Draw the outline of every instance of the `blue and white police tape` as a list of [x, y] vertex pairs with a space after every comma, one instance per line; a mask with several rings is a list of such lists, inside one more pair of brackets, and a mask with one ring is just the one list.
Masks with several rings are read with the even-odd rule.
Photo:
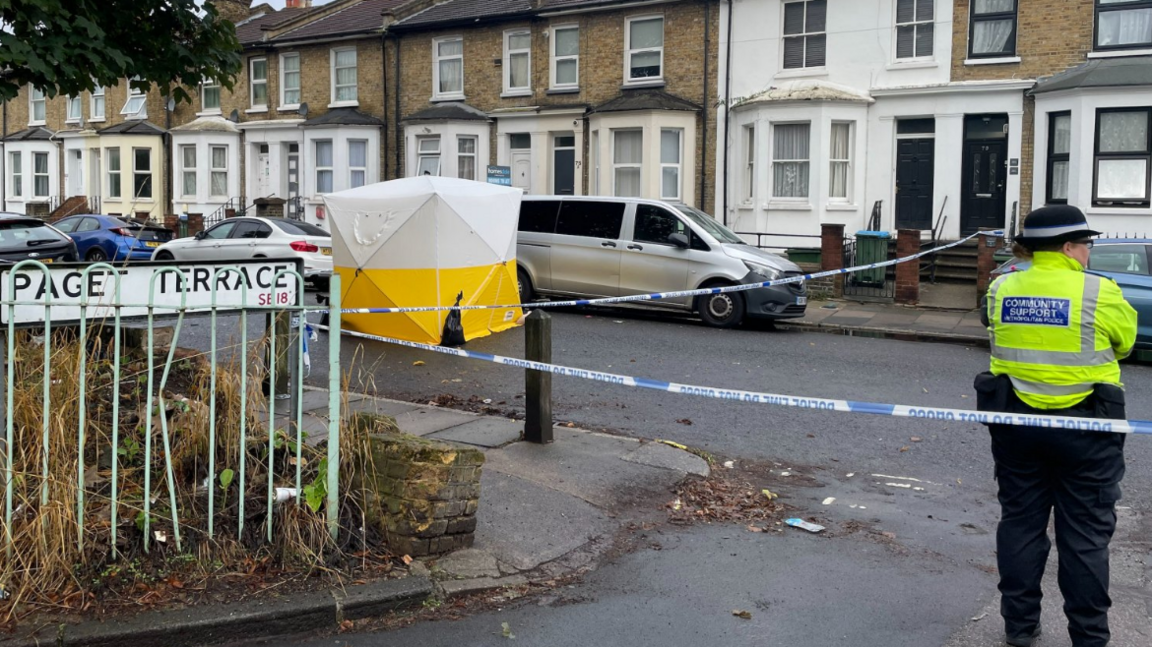
[[[423, 306], [380, 308], [348, 308], [340, 310], [344, 314], [375, 314], [429, 312], [452, 310], [468, 310], [586, 306], [593, 305], [605, 305], [719, 294], [744, 291], [765, 287], [782, 285], [872, 269], [883, 268], [915, 260], [962, 244], [979, 235], [1004, 237], [1004, 230], [976, 232], [957, 241], [908, 256], [886, 261], [771, 280], [756, 283], [659, 293], [562, 301], [551, 301], [521, 304], [444, 306]], [[326, 312], [316, 310], [312, 312]]]
[[345, 330], [346, 335], [449, 355], [611, 384], [738, 402], [784, 406], [799, 408], [930, 420], [1001, 424], [1059, 429], [1152, 435], [1152, 421], [1134, 420], [1108, 420], [1072, 417], [994, 413], [960, 409], [927, 407], [798, 396], [682, 384], [570, 367], [453, 348], [431, 345]]

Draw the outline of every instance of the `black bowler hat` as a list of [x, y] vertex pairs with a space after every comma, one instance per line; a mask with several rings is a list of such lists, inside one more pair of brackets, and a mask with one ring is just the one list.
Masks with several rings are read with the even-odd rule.
[[1027, 247], [1032, 247], [1050, 244], [1056, 244], [1098, 236], [1100, 232], [1090, 229], [1085, 216], [1078, 207], [1067, 205], [1054, 205], [1040, 208], [1033, 211], [1025, 218], [1021, 234], [1015, 237], [1015, 241]]

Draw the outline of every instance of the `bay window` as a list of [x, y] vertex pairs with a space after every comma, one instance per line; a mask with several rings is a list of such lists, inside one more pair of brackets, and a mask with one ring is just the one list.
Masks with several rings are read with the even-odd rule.
[[800, 124], [777, 124], [773, 126], [773, 197], [801, 199], [809, 197], [809, 169], [810, 123]]
[[332, 141], [315, 141], [316, 194], [325, 194], [333, 191], [333, 145]]
[[1150, 206], [1149, 195], [1150, 165], [1152, 165], [1152, 133], [1152, 108], [1098, 110], [1097, 114], [1095, 152], [1095, 177], [1093, 199], [1094, 205], [1133, 207], [1146, 207]]
[[613, 138], [612, 142], [613, 150], [612, 154], [613, 172], [613, 195], [620, 197], [641, 197], [642, 191], [643, 130], [612, 130]]
[[1049, 113], [1046, 204], [1066, 204], [1068, 199], [1071, 134], [1071, 112]]
[[681, 188], [682, 132], [677, 129], [662, 129], [660, 133], [661, 137], [660, 143], [661, 181], [661, 198], [667, 200], [681, 200]]

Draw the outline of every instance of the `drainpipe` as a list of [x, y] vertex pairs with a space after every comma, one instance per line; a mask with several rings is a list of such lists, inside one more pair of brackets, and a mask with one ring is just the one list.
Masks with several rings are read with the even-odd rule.
[[710, 0], [704, 0], [704, 37], [703, 64], [704, 68], [702, 102], [703, 106], [702, 137], [701, 169], [700, 178], [700, 194], [698, 200], [698, 205], [702, 211], [707, 212], [706, 197], [707, 156], [708, 142], [707, 129], [709, 94], [709, 77], [708, 70], [710, 39]]
[[[7, 158], [6, 153], [0, 161], [0, 171], [3, 171], [3, 175], [0, 175], [0, 208], [6, 208], [6, 170]], [[4, 102], [2, 109], [2, 136], [0, 136], [0, 142], [6, 140], [8, 120], [7, 110], [8, 102]]]
[[394, 35], [394, 41], [396, 50], [394, 60], [394, 77], [397, 83], [397, 87], [394, 98], [395, 106], [394, 114], [395, 126], [395, 143], [394, 152], [395, 162], [394, 171], [397, 177], [402, 177], [400, 171], [401, 167], [401, 152], [404, 148], [402, 132], [400, 123], [401, 107], [400, 98], [402, 94], [402, 83], [400, 74], [401, 54], [401, 39], [400, 35]]
[[162, 138], [163, 150], [163, 154], [161, 162], [165, 170], [163, 179], [164, 183], [164, 189], [166, 193], [168, 212], [160, 214], [162, 223], [166, 214], [175, 214], [174, 197], [172, 194], [172, 186], [171, 159], [172, 153], [170, 128], [171, 130], [171, 110], [169, 110], [169, 101], [175, 101], [169, 97], [165, 102], [163, 107], [165, 114], [165, 133]]
[[388, 29], [385, 27], [382, 34], [381, 43], [382, 65], [381, 69], [383, 110], [384, 124], [382, 129], [383, 145], [383, 151], [381, 156], [382, 166], [380, 170], [380, 180], [386, 180], [388, 176], [386, 169], [388, 157], [388, 118], [389, 114], [388, 103], [386, 46]]
[[729, 171], [729, 129], [730, 117], [732, 64], [732, 30], [734, 7], [732, 0], [727, 0], [729, 9], [727, 28], [727, 38], [725, 59], [726, 65], [725, 99], [724, 110], [725, 122], [724, 126], [723, 161], [724, 174], [722, 208], [723, 213], [722, 220], [724, 225], [728, 225]]

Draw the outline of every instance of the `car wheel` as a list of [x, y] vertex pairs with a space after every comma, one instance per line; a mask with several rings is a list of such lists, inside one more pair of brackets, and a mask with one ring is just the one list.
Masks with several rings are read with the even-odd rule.
[[711, 327], [724, 328], [733, 328], [743, 320], [745, 312], [745, 303], [743, 295], [736, 291], [726, 293], [703, 295], [698, 296], [696, 302], [696, 310], [703, 321]]
[[526, 272], [520, 269], [517, 270], [518, 292], [521, 305], [530, 303], [534, 297], [534, 292], [531, 281]]
[[109, 256], [101, 249], [97, 247], [90, 250], [86, 256], [86, 261], [94, 263], [107, 261]]
[[175, 260], [173, 254], [168, 251], [160, 251], [156, 253], [154, 259], [160, 261], [170, 261]]

